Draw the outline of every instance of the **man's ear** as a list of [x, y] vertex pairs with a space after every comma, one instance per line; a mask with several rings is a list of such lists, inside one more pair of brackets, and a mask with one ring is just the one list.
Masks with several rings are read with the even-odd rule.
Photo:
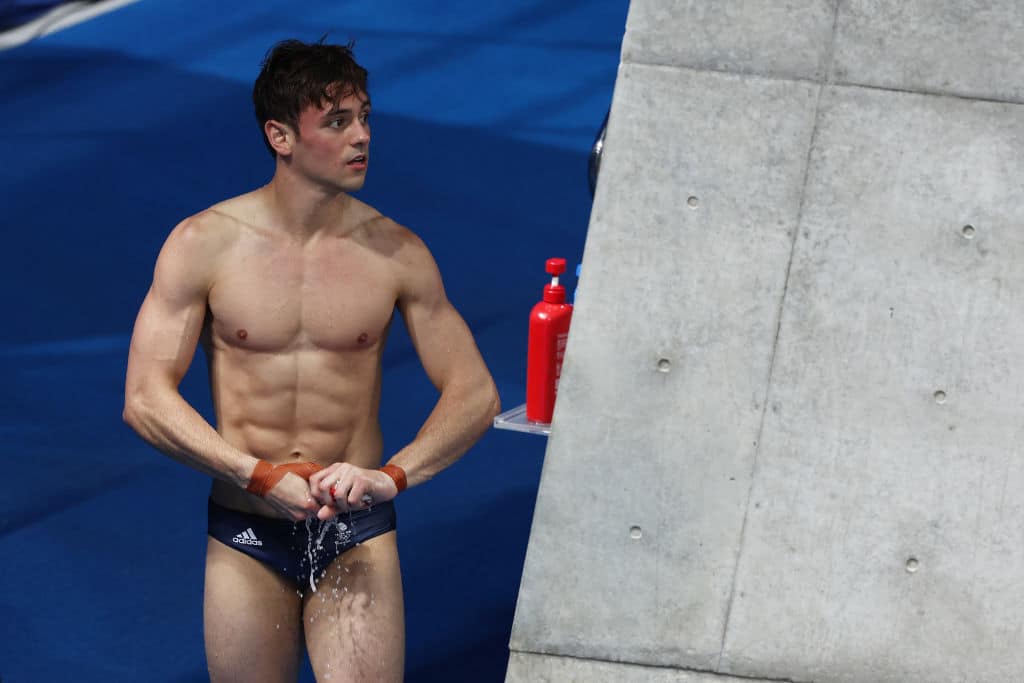
[[270, 145], [279, 156], [287, 156], [291, 153], [294, 140], [294, 133], [287, 124], [282, 123], [276, 120], [267, 120], [264, 125], [264, 133]]

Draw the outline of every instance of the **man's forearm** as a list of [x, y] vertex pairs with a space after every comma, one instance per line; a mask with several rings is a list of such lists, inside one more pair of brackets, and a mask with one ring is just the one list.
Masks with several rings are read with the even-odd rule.
[[425, 482], [458, 460], [491, 426], [494, 418], [500, 411], [500, 401], [493, 383], [489, 380], [469, 386], [446, 388], [426, 421], [413, 441], [397, 453], [389, 462], [404, 468], [409, 487]]
[[126, 399], [123, 418], [146, 441], [170, 457], [210, 476], [242, 487], [246, 486], [257, 459], [233, 447], [220, 436], [206, 420], [175, 391], [151, 391], [144, 394], [129, 395]]

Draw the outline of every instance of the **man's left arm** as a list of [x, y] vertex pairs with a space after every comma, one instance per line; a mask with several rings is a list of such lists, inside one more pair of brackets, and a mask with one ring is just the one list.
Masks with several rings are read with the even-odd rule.
[[[410, 232], [400, 252], [400, 292], [397, 305], [422, 364], [429, 378], [440, 393], [437, 403], [412, 442], [396, 453], [387, 463], [404, 469], [408, 487], [427, 481], [459, 459], [487, 430], [500, 410], [500, 402], [496, 387], [466, 323], [447, 298], [436, 262], [423, 242]], [[368, 472], [345, 465], [338, 468], [334, 466], [311, 477], [310, 484], [321, 493], [317, 498], [325, 503], [333, 498], [337, 503], [322, 508], [319, 516], [325, 519], [347, 503], [352, 510], [365, 507], [364, 495], [370, 495], [376, 502], [397, 495], [397, 488], [383, 472]], [[337, 489], [332, 496], [330, 490], [333, 485]]]
[[456, 461], [485, 433], [500, 410], [500, 401], [495, 385], [466, 323], [447, 298], [436, 263], [424, 244], [414, 237], [414, 247], [406, 265], [406, 283], [398, 304], [410, 337], [428, 377], [440, 393], [439, 400], [412, 442], [395, 454], [389, 462], [404, 469], [410, 486], [425, 482]]

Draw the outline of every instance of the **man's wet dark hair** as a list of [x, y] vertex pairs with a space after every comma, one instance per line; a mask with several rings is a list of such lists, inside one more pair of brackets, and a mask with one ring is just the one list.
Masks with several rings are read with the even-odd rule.
[[324, 102], [335, 102], [353, 93], [367, 93], [367, 70], [355, 61], [352, 50], [354, 42], [344, 46], [324, 43], [326, 36], [314, 44], [291, 39], [278, 42], [267, 53], [253, 89], [253, 100], [262, 138], [273, 156], [277, 156], [262, 130], [267, 120], [277, 120], [290, 126], [297, 134], [299, 114], [309, 105], [320, 107]]

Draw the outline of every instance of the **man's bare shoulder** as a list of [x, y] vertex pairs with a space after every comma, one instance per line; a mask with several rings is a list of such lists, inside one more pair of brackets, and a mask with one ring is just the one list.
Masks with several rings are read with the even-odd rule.
[[157, 260], [155, 280], [163, 283], [165, 287], [190, 289], [197, 287], [208, 290], [216, 278], [226, 254], [238, 240], [242, 230], [241, 222], [231, 215], [234, 200], [228, 200], [186, 218], [176, 225], [166, 239]]
[[425, 301], [440, 302], [446, 300], [440, 274], [433, 256], [423, 239], [411, 229], [380, 213], [376, 213], [363, 223], [360, 230], [365, 244], [385, 259], [398, 284], [399, 290], [399, 305], [403, 306], [414, 301]]
[[382, 214], [369, 205], [360, 203], [363, 214], [359, 231], [363, 240], [369, 247], [401, 264], [413, 262], [425, 256], [429, 256], [429, 252], [424, 242], [413, 230]]
[[194, 255], [205, 254], [209, 256], [215, 256], [227, 249], [238, 239], [247, 222], [246, 217], [255, 214], [254, 200], [249, 194], [223, 201], [188, 217], [181, 221], [172, 231], [167, 240], [167, 246], [187, 251]]
[[199, 218], [207, 225], [210, 230], [218, 232], [223, 236], [237, 237], [245, 228], [261, 230], [265, 230], [268, 221], [267, 216], [267, 209], [265, 201], [258, 192], [254, 191], [222, 201], [197, 214], [192, 218]]

